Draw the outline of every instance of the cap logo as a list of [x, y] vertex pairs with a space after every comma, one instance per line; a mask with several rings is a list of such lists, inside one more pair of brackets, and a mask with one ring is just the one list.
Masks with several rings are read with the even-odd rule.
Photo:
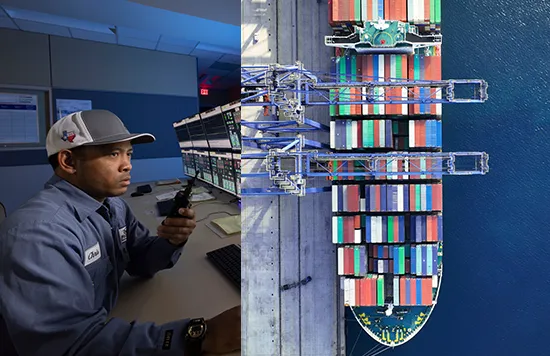
[[76, 135], [74, 132], [75, 131], [67, 131], [65, 130], [63, 131], [62, 140], [67, 141], [71, 143], [73, 142]]

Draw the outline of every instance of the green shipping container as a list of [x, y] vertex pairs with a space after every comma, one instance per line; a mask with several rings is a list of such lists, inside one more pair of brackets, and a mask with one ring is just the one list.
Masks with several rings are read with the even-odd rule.
[[[399, 274], [405, 274], [405, 246], [400, 246], [399, 249]], [[395, 259], [395, 256], [394, 257]]]
[[435, 10], [436, 0], [430, 0], [430, 23], [433, 24], [435, 23], [435, 17], [436, 13]]
[[[336, 105], [330, 105], [330, 116], [337, 116]], [[331, 101], [335, 100], [335, 92], [337, 92], [333, 89], [330, 89], [329, 93], [329, 97]]]
[[337, 217], [338, 231], [338, 243], [342, 244], [344, 239], [343, 240], [344, 234], [344, 230], [343, 217], [339, 216], [341, 217]]
[[361, 0], [354, 0], [354, 20], [358, 23], [362, 22], [361, 21]]
[[440, 24], [441, 22], [441, 0], [435, 0], [435, 20], [437, 24]]
[[360, 247], [356, 246], [354, 249], [354, 271], [356, 276], [359, 276], [360, 274]]
[[[392, 216], [388, 216], [388, 224], [387, 228], [388, 234], [388, 243], [393, 243], [394, 241], [394, 217]], [[394, 257], [395, 259], [395, 256]]]
[[422, 200], [421, 193], [421, 185], [417, 184], [416, 186], [415, 184], [415, 197], [416, 202], [415, 211], [421, 211], [421, 198]]
[[384, 304], [384, 283], [383, 276], [379, 276], [377, 280], [377, 302], [378, 306], [383, 306]]
[[414, 80], [419, 80], [421, 79], [420, 74], [420, 55], [416, 54], [414, 56]]

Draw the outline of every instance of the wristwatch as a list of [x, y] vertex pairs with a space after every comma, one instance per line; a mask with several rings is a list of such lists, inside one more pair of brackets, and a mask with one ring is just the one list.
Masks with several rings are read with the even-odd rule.
[[200, 356], [202, 353], [202, 343], [205, 337], [207, 329], [207, 326], [204, 318], [197, 318], [195, 319], [191, 319], [187, 325], [187, 329], [185, 335], [185, 356]]

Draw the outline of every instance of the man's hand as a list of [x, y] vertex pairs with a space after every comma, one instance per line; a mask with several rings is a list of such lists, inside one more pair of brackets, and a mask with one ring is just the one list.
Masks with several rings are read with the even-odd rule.
[[181, 217], [170, 218], [166, 218], [161, 225], [157, 228], [157, 236], [167, 239], [171, 243], [176, 246], [187, 242], [189, 236], [193, 231], [196, 226], [195, 215], [194, 210], [182, 208], [178, 211]]
[[203, 342], [203, 352], [208, 355], [215, 354], [213, 355], [226, 354], [241, 349], [241, 306], [239, 305], [228, 310], [206, 321], [207, 326], [207, 330], [205, 338]]

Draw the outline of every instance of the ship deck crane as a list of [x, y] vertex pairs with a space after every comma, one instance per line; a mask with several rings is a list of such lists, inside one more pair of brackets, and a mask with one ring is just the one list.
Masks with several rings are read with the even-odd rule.
[[[464, 152], [448, 153], [434, 152], [338, 153], [330, 152], [327, 144], [304, 138], [304, 133], [314, 131], [330, 131], [327, 126], [305, 117], [305, 106], [315, 106], [370, 104], [405, 104], [480, 103], [487, 100], [487, 83], [483, 80], [450, 80], [434, 81], [422, 80], [408, 81], [400, 79], [385, 81], [352, 81], [341, 78], [335, 81], [329, 74], [328, 81], [321, 81], [319, 75], [307, 70], [299, 62], [295, 65], [285, 66], [277, 64], [241, 68], [243, 106], [262, 106], [268, 110], [275, 108], [274, 116], [278, 120], [254, 121], [242, 121], [241, 125], [263, 132], [259, 137], [242, 137], [243, 145], [260, 149], [258, 153], [243, 153], [240, 158], [262, 160], [265, 168], [263, 172], [243, 173], [242, 178], [269, 177], [272, 187], [242, 189], [242, 195], [275, 194], [289, 194], [303, 196], [308, 192], [327, 191], [331, 187], [306, 188], [306, 179], [314, 177], [392, 176], [427, 175], [438, 177], [445, 175], [463, 175], [486, 174], [488, 170], [488, 155], [483, 152]], [[360, 172], [340, 172], [332, 170], [329, 164], [338, 165], [354, 160], [362, 168]], [[406, 97], [386, 97], [375, 88], [404, 87], [408, 88]], [[457, 98], [455, 94], [456, 86], [468, 85], [473, 89], [470, 98]], [[360, 96], [340, 95], [351, 88], [362, 88]], [[431, 91], [415, 91], [414, 88], [434, 88], [443, 94], [440, 99]], [[394, 162], [400, 167], [399, 172], [387, 172]], [[291, 169], [283, 169], [283, 160], [292, 160]], [[295, 135], [289, 138], [280, 135], [289, 133]]]

